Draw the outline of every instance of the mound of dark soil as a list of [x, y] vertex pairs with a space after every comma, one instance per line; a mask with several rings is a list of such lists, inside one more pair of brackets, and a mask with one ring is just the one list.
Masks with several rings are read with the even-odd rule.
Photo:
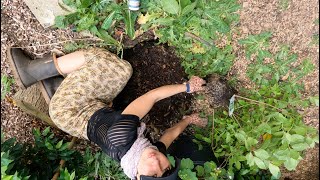
[[[137, 45], [133, 48], [124, 51], [124, 55], [123, 59], [127, 60], [133, 66], [133, 75], [122, 92], [114, 99], [113, 103], [114, 109], [123, 109], [131, 102], [138, 97], [155, 88], [165, 85], [182, 83], [188, 80], [187, 76], [181, 66], [180, 58], [175, 55], [173, 49], [165, 45], [156, 45], [155, 42], [146, 42]], [[185, 93], [180, 93], [156, 103], [148, 114], [144, 119], [149, 129], [157, 134], [168, 128], [182, 118], [183, 114], [187, 112], [191, 104], [192, 95]]]

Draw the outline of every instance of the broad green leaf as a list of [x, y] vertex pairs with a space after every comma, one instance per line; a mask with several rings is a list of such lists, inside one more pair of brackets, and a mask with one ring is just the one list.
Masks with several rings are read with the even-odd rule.
[[246, 157], [247, 163], [249, 166], [253, 166], [254, 164], [254, 157], [251, 152], [247, 154]]
[[297, 134], [292, 134], [291, 137], [291, 142], [290, 143], [292, 144], [301, 143], [305, 141], [305, 140], [304, 136]]
[[204, 165], [204, 169], [206, 174], [208, 174], [216, 169], [216, 167], [217, 167], [215, 163], [211, 161], [212, 162], [205, 162]]
[[299, 161], [292, 158], [288, 157], [284, 163], [284, 166], [290, 171], [295, 170], [296, 166], [297, 166]]
[[263, 149], [259, 149], [255, 151], [254, 152], [255, 156], [256, 156], [263, 160], [268, 159], [270, 156], [268, 152]]
[[248, 137], [245, 141], [245, 146], [247, 150], [250, 150], [252, 146], [256, 145], [258, 142], [257, 140], [252, 138], [253, 137]]
[[297, 143], [299, 144], [295, 144], [291, 145], [292, 148], [297, 151], [302, 151], [310, 147], [309, 146], [307, 143]]
[[180, 7], [176, 0], [161, 0], [162, 7], [165, 12], [176, 15], [180, 12]]
[[298, 126], [294, 127], [293, 126], [292, 131], [295, 132], [297, 134], [304, 136], [307, 132], [306, 128]]
[[279, 177], [280, 179], [281, 173], [279, 167], [274, 165], [271, 163], [269, 163], [269, 168], [268, 166], [269, 170], [273, 176], [274, 177], [278, 179]]
[[189, 158], [184, 158], [181, 160], [181, 164], [180, 168], [183, 169], [193, 169], [194, 168], [194, 164], [192, 160]]
[[239, 140], [244, 142], [246, 140], [244, 135], [240, 133], [235, 133], [235, 137]]
[[290, 153], [289, 149], [284, 149], [286, 150], [276, 150], [274, 153], [275, 156], [280, 160], [286, 160], [288, 156], [289, 152]]
[[181, 179], [184, 180], [198, 180], [197, 176], [196, 178], [196, 173], [191, 171], [190, 169], [181, 169], [183, 170], [179, 170], [178, 174]]
[[254, 161], [257, 166], [261, 169], [266, 169], [267, 168], [264, 162], [262, 162], [264, 161], [258, 158], [259, 157], [254, 157]]
[[115, 15], [115, 11], [113, 11], [113, 12], [108, 15], [108, 16], [103, 22], [101, 26], [102, 29], [108, 30], [110, 27], [112, 23], [114, 15]]
[[201, 176], [199, 177], [204, 176], [204, 172], [205, 172], [203, 167], [198, 165], [197, 165], [195, 169], [196, 169], [198, 178], [199, 176]]
[[265, 132], [271, 134], [271, 129], [270, 125], [264, 122], [260, 124], [256, 129], [259, 133], [264, 133]]
[[300, 154], [299, 152], [292, 149], [290, 149], [289, 152], [289, 157], [290, 157], [297, 160], [298, 158], [299, 160]]

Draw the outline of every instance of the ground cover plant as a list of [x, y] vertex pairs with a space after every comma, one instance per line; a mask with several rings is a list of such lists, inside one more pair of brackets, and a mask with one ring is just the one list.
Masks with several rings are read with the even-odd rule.
[[[222, 162], [208, 162], [201, 166], [194, 166], [192, 161], [184, 158], [179, 175], [181, 179], [199, 179], [203, 178], [210, 179], [248, 179], [258, 177], [272, 178], [276, 179], [281, 176], [279, 167], [283, 166], [289, 170], [294, 170], [299, 162], [303, 157], [303, 150], [314, 147], [318, 140], [318, 131], [303, 124], [302, 115], [298, 113], [298, 109], [315, 105], [318, 106], [318, 97], [302, 98], [303, 85], [300, 80], [314, 68], [307, 58], [297, 65], [297, 55], [291, 52], [290, 47], [285, 45], [273, 54], [268, 49], [269, 40], [273, 32], [266, 32], [246, 37], [238, 42], [246, 54], [250, 64], [247, 71], [247, 75], [254, 84], [252, 89], [242, 89], [232, 98], [228, 109], [215, 110], [213, 114], [203, 114], [209, 117], [210, 121], [206, 131], [195, 129], [195, 142], [210, 144], [214, 155], [221, 158]], [[65, 4], [72, 6], [76, 9], [76, 13], [66, 16], [57, 18], [56, 25], [61, 28], [71, 25], [76, 31], [88, 30], [108, 43], [122, 49], [122, 42], [115, 40], [117, 36], [128, 36], [133, 39], [148, 30], [153, 29], [160, 43], [165, 43], [175, 48], [175, 52], [181, 59], [181, 64], [188, 75], [196, 75], [206, 77], [214, 73], [221, 75], [226, 75], [235, 60], [235, 56], [231, 44], [232, 38], [231, 31], [238, 23], [238, 16], [236, 12], [240, 7], [236, 1], [221, 0], [217, 1], [165, 0], [158, 1], [146, 0], [141, 1], [142, 6], [140, 12], [129, 12], [125, 3], [116, 4], [112, 1], [94, 1], [86, 0], [80, 1], [64, 0]], [[74, 176], [72, 168], [63, 170], [62, 175], [73, 177], [77, 175], [79, 170], [75, 169]], [[223, 44], [218, 44], [223, 37], [227, 41]], [[284, 9], [288, 5], [283, 5]], [[123, 32], [118, 30], [123, 28]]]
[[[84, 154], [80, 154], [78, 151], [67, 149], [71, 142], [65, 142], [61, 139], [57, 139], [48, 126], [44, 131], [40, 132], [39, 129], [34, 129], [35, 144], [34, 145], [27, 143], [17, 143], [14, 138], [4, 140], [3, 133], [1, 141], [1, 178], [8, 180], [15, 180], [19, 179], [23, 180], [30, 179], [51, 179], [59, 168], [61, 168], [58, 179], [65, 180], [81, 179], [82, 180], [91, 180], [99, 178], [102, 179], [128, 179], [122, 171], [119, 164], [103, 153], [99, 152], [93, 154], [88, 148]], [[62, 169], [59, 165], [60, 160], [66, 160], [66, 166]]]

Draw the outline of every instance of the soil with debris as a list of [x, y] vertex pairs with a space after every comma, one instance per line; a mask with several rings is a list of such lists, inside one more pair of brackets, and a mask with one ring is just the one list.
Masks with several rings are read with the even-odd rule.
[[[127, 60], [133, 66], [133, 75], [121, 93], [114, 99], [113, 103], [114, 109], [124, 109], [130, 102], [149, 91], [153, 89], [164, 85], [181, 83], [186, 82], [188, 78], [180, 64], [181, 64], [181, 60], [174, 53], [173, 49], [165, 45], [155, 45], [156, 42], [152, 41], [138, 44], [132, 49], [125, 50], [123, 59]], [[190, 107], [192, 95], [185, 93], [181, 93], [162, 100], [156, 103], [151, 110], [143, 120], [145, 122], [153, 140], [157, 140], [164, 130], [170, 127], [181, 119], [184, 114], [190, 112]]]
[[[227, 79], [230, 79], [236, 75], [239, 80], [235, 89], [246, 88], [250, 88], [252, 84], [245, 75], [246, 68], [250, 61], [246, 60], [245, 56], [236, 42], [250, 34], [257, 34], [266, 31], [271, 31], [273, 34], [269, 50], [274, 53], [283, 44], [287, 44], [292, 48], [293, 52], [298, 54], [299, 64], [303, 58], [309, 58], [315, 66], [315, 70], [302, 80], [305, 86], [304, 97], [319, 95], [319, 42], [314, 42], [314, 37], [319, 35], [319, 23], [319, 4], [318, 0], [302, 0], [298, 1], [286, 0], [271, 0], [267, 1], [257, 0], [238, 0], [242, 7], [238, 12], [240, 15], [240, 21], [235, 28], [232, 41], [236, 56], [236, 61], [228, 75]], [[12, 73], [8, 66], [5, 53], [8, 46], [33, 46], [24, 49], [28, 54], [34, 58], [40, 57], [51, 52], [64, 52], [63, 44], [59, 43], [81, 38], [85, 38], [78, 33], [73, 32], [69, 29], [63, 30], [50, 28], [44, 29], [36, 19], [22, 0], [1, 0], [1, 76], [6, 75], [12, 77]], [[172, 55], [172, 49], [162, 45], [159, 48], [147, 43], [138, 45], [140, 48], [145, 47], [143, 52], [137, 47], [130, 51], [126, 52], [125, 57], [134, 67], [142, 66], [141, 71], [141, 75], [136, 70], [133, 77], [146, 78], [133, 82], [128, 82], [133, 87], [140, 87], [138, 88], [129, 90], [137, 96], [163, 83], [169, 83], [182, 82], [186, 80], [186, 76], [178, 63], [178, 59]], [[19, 142], [33, 142], [32, 129], [37, 128], [43, 129], [47, 126], [38, 120], [28, 115], [12, 104], [11, 97], [20, 89], [13, 83], [10, 91], [1, 102], [1, 128], [7, 138], [12, 137], [16, 137]], [[156, 116], [156, 111], [149, 114], [145, 120], [154, 130], [161, 132], [163, 127], [161, 126], [162, 120], [167, 121], [167, 126], [179, 119], [183, 113], [186, 113], [190, 104], [190, 97], [177, 96], [164, 102], [156, 108], [160, 108], [163, 116]], [[296, 171], [290, 172], [282, 169], [282, 179], [319, 179], [319, 146], [306, 151], [304, 158], [299, 164]], [[319, 128], [319, 116], [318, 107], [303, 108], [304, 122], [309, 125]], [[76, 147], [78, 149], [84, 149], [87, 145], [96, 150], [98, 148], [87, 141], [79, 140]], [[60, 137], [71, 140], [71, 137], [58, 130], [52, 130]], [[148, 71], [149, 66], [154, 66], [154, 72]], [[158, 80], [163, 72], [167, 75]], [[127, 103], [133, 98], [135, 97], [127, 97]], [[159, 57], [154, 57], [157, 52], [163, 59]], [[148, 56], [143, 57], [143, 53], [148, 53]], [[145, 59], [142, 62], [140, 58]], [[167, 58], [172, 61], [166, 61]]]

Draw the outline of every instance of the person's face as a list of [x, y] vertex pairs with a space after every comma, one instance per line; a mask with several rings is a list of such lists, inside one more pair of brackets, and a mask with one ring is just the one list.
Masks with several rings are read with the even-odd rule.
[[160, 152], [151, 148], [147, 148], [142, 154], [138, 165], [138, 171], [137, 178], [140, 180], [140, 175], [150, 176], [157, 177], [162, 177], [162, 176], [165, 172], [171, 168], [170, 162], [166, 156]]

